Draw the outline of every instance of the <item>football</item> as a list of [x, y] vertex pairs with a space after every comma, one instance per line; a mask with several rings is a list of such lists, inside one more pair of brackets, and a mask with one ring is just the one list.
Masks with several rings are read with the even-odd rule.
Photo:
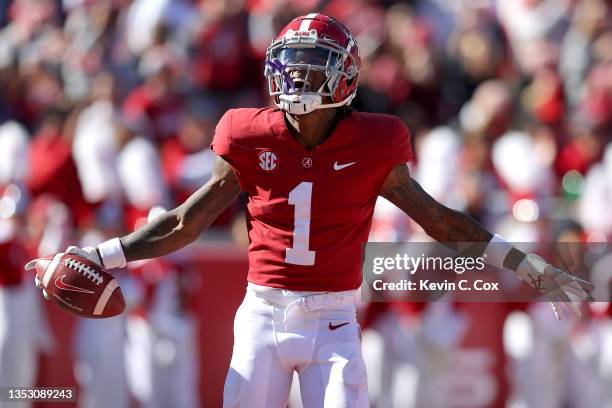
[[121, 289], [113, 276], [100, 266], [86, 258], [76, 255], [64, 253], [59, 253], [53, 256], [38, 259], [36, 263], [36, 276], [45, 292], [55, 303], [72, 313], [84, 318], [108, 318], [122, 313], [125, 307], [125, 302]]

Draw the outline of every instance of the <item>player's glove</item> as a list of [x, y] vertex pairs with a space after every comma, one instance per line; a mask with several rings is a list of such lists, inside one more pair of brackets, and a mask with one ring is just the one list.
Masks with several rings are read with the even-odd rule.
[[574, 276], [548, 263], [543, 258], [530, 252], [522, 261], [518, 266], [516, 270], [518, 276], [547, 298], [550, 302], [557, 319], [561, 320], [560, 308], [563, 304], [566, 308], [577, 316], [581, 315], [579, 310], [569, 297], [570, 294], [576, 297], [574, 300], [583, 301], [593, 301], [592, 292], [594, 288], [593, 284], [587, 281]]
[[[103, 264], [96, 248], [92, 247], [79, 248], [75, 246], [69, 246], [65, 252], [66, 253], [80, 256], [86, 258], [95, 263], [103, 267]], [[39, 274], [35, 274], [35, 284], [42, 292], [45, 299], [49, 300], [49, 296], [42, 284], [42, 282], [38, 275]], [[25, 266], [25, 270], [36, 270], [37, 263], [41, 261], [40, 258], [29, 261]]]
[[[45, 299], [49, 301], [50, 297], [43, 286], [41, 281], [38, 276], [38, 273], [35, 273], [35, 283], [37, 287], [37, 288], [41, 289], [42, 292]], [[36, 271], [36, 267], [39, 262], [43, 260], [39, 258], [30, 261], [25, 265], [24, 269], [27, 271], [32, 270]]]
[[86, 258], [104, 268], [103, 260], [101, 259], [97, 249], [93, 247], [89, 247], [79, 248], [75, 246], [69, 246], [66, 251], [66, 253], [80, 256]]

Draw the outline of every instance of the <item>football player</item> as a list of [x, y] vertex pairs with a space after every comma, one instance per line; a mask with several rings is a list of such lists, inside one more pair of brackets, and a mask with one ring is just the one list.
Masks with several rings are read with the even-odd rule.
[[491, 234], [470, 217], [439, 204], [412, 179], [406, 162], [414, 159], [408, 130], [396, 116], [354, 112], [347, 107], [356, 95], [360, 66], [358, 46], [350, 32], [335, 19], [315, 13], [296, 18], [283, 28], [267, 50], [265, 73], [276, 106], [262, 109], [231, 109], [220, 119], [212, 145], [216, 160], [212, 178], [181, 205], [128, 235], [107, 241], [94, 248], [69, 248], [70, 252], [89, 257], [108, 269], [124, 266], [126, 262], [166, 255], [194, 241], [236, 197], [241, 190], [248, 194], [247, 226], [250, 243], [248, 249], [249, 265], [247, 294], [235, 317], [233, 355], [225, 384], [224, 401], [225, 407], [285, 408], [293, 375], [297, 371], [304, 407], [368, 407], [368, 396], [355, 311], [356, 290], [361, 284], [361, 245], [367, 241], [376, 199], [382, 195], [419, 223], [430, 236], [441, 242], [481, 242], [491, 264], [515, 270], [519, 277], [529, 282], [540, 280], [558, 289], [545, 291], [556, 312], [561, 304], [577, 312], [565, 292], [573, 292], [581, 299], [587, 299], [593, 286], [549, 265], [535, 254], [523, 254], [499, 236]]

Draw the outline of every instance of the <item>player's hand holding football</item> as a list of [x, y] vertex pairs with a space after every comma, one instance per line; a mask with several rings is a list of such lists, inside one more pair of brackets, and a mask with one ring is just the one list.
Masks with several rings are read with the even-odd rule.
[[119, 314], [124, 310], [125, 304], [121, 290], [113, 277], [106, 269], [125, 266], [125, 259], [119, 239], [115, 238], [101, 244], [96, 248], [92, 247], [80, 248], [73, 246], [69, 247], [64, 253], [58, 253], [52, 256], [35, 259], [25, 264], [25, 270], [35, 270], [35, 284], [40, 289], [47, 300], [52, 299], [60, 306], [81, 317], [96, 318], [110, 317]]
[[[92, 247], [79, 248], [75, 246], [69, 246], [65, 252], [66, 254], [77, 255], [84, 258], [88, 259], [98, 265], [102, 268], [104, 267], [96, 249]], [[42, 284], [42, 279], [37, 273], [35, 276], [35, 283], [37, 288], [41, 289], [45, 299], [49, 300], [49, 296]], [[44, 259], [35, 259], [27, 263], [25, 267], [26, 270], [32, 270], [36, 269], [36, 264]]]
[[[581, 315], [580, 311], [572, 301], [591, 301], [594, 287], [592, 283], [572, 275], [567, 272], [548, 263], [543, 258], [530, 252], [519, 265], [516, 271], [520, 278], [525, 281], [547, 298], [550, 302], [557, 319], [561, 319], [560, 309], [562, 305], [577, 316]], [[571, 295], [575, 299], [570, 299]]]

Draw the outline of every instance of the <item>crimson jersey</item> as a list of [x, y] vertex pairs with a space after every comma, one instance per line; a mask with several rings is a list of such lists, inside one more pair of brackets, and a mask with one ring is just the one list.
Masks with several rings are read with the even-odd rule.
[[339, 121], [332, 135], [313, 150], [307, 150], [293, 138], [286, 126], [283, 112], [276, 108], [229, 110], [219, 121], [211, 148], [231, 165], [242, 189], [248, 193], [247, 224], [249, 239], [249, 266], [248, 281], [256, 284], [298, 291], [339, 291], [355, 289], [361, 284], [362, 244], [367, 242], [375, 203], [384, 181], [394, 166], [411, 160], [413, 156], [408, 130], [396, 116], [353, 112]]

